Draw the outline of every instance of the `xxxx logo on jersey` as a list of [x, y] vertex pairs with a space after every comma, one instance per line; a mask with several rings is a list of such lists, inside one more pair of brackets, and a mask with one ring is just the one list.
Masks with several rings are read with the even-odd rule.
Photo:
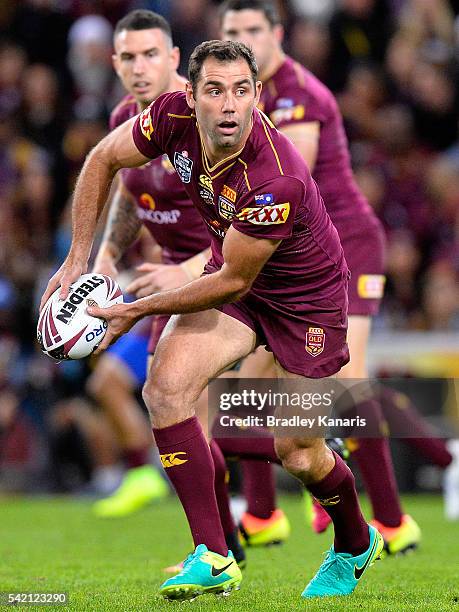
[[150, 142], [151, 138], [151, 134], [153, 133], [154, 129], [152, 125], [151, 115], [150, 112], [150, 108], [147, 108], [141, 113], [139, 121], [141, 132]]
[[161, 462], [164, 468], [168, 468], [186, 463], [189, 460], [179, 456], [186, 456], [186, 452], [176, 452], [174, 453], [161, 454], [160, 457]]
[[290, 202], [264, 206], [255, 208], [250, 207], [242, 209], [237, 216], [238, 220], [247, 221], [253, 224], [260, 225], [269, 225], [285, 223], [289, 215], [290, 209]]

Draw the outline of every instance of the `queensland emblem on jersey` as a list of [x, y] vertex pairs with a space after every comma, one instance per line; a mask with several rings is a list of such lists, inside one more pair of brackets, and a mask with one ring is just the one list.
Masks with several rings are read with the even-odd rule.
[[176, 152], [174, 154], [174, 166], [182, 182], [188, 184], [191, 180], [193, 161], [182, 153]]
[[156, 206], [154, 198], [148, 193], [143, 193], [139, 198], [140, 203], [144, 206], [148, 207], [149, 209], [154, 210]]
[[306, 333], [306, 339], [305, 348], [307, 353], [313, 357], [317, 356], [323, 352], [325, 343], [325, 333], [323, 328], [317, 327], [310, 327]]
[[366, 299], [378, 299], [382, 298], [384, 290], [385, 280], [386, 280], [384, 275], [370, 274], [364, 275], [359, 275], [357, 283], [357, 289], [359, 297]]
[[218, 203], [218, 211], [220, 216], [224, 219], [228, 221], [232, 220], [236, 213], [236, 209], [235, 204], [231, 202], [226, 198], [222, 196], [219, 196]]
[[153, 133], [154, 129], [152, 125], [151, 115], [150, 112], [150, 108], [148, 107], [141, 113], [139, 121], [141, 132], [150, 142], [151, 138], [151, 134]]
[[289, 215], [290, 209], [290, 202], [271, 205], [267, 205], [260, 207], [248, 207], [243, 209], [237, 214], [237, 218], [242, 221], [246, 221], [256, 225], [272, 225], [285, 223]]

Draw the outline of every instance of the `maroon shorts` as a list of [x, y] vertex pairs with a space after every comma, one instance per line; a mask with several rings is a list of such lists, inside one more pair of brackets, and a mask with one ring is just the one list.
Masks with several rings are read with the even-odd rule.
[[383, 294], [385, 281], [384, 271], [385, 249], [385, 237], [383, 229], [377, 226], [371, 226], [357, 235], [350, 236], [340, 235], [345, 256], [351, 275], [349, 283], [348, 294], [349, 303], [348, 314], [353, 315], [373, 316], [377, 314]]
[[162, 333], [166, 325], [169, 320], [171, 315], [157, 315], [153, 317], [151, 329], [150, 337], [148, 345], [148, 354], [154, 354], [159, 340]]
[[285, 370], [310, 378], [322, 378], [336, 374], [349, 360], [349, 353], [346, 341], [347, 323], [347, 303], [346, 284], [343, 280], [342, 290], [334, 300], [319, 300], [315, 302], [290, 304], [292, 303], [273, 302], [265, 297], [261, 298], [250, 293], [238, 302], [219, 306], [219, 310], [247, 325], [257, 334], [260, 345], [265, 345], [267, 350], [271, 351], [275, 357]]

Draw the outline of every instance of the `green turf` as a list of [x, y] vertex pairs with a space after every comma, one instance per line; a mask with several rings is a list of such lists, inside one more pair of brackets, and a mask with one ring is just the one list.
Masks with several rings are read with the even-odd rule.
[[305, 602], [298, 596], [321, 562], [321, 554], [330, 544], [331, 535], [313, 536], [303, 524], [301, 500], [293, 496], [282, 498], [281, 504], [292, 522], [292, 536], [284, 546], [260, 550], [248, 550], [249, 563], [240, 591], [224, 599], [208, 595], [191, 602], [179, 603], [165, 602], [156, 595], [157, 589], [164, 577], [161, 568], [183, 558], [190, 549], [191, 544], [179, 505], [174, 497], [127, 519], [103, 520], [92, 517], [89, 503], [64, 498], [0, 500], [0, 591], [68, 592], [70, 601], [69, 607], [27, 607], [34, 610], [67, 609], [86, 611], [201, 610], [272, 612], [298, 610], [345, 611], [430, 610], [459, 610], [459, 523], [449, 524], [443, 520], [441, 499], [430, 495], [404, 499], [406, 509], [415, 516], [422, 528], [424, 538], [421, 549], [405, 558], [390, 558], [377, 562], [365, 575], [352, 597]]

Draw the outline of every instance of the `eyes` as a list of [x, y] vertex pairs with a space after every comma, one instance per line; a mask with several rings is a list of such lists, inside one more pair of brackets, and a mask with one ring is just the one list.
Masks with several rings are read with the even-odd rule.
[[[159, 50], [157, 49], [152, 49], [140, 54], [145, 58], [154, 58], [158, 56], [159, 54]], [[122, 53], [121, 56], [121, 60], [127, 62], [131, 62], [135, 60], [135, 56], [134, 54], [126, 53]]]
[[[235, 89], [235, 94], [237, 97], [241, 97], [245, 96], [248, 92], [248, 88], [242, 87]], [[220, 96], [223, 92], [218, 88], [213, 88], [209, 90], [208, 89], [208, 94], [212, 97], [216, 97]]]

